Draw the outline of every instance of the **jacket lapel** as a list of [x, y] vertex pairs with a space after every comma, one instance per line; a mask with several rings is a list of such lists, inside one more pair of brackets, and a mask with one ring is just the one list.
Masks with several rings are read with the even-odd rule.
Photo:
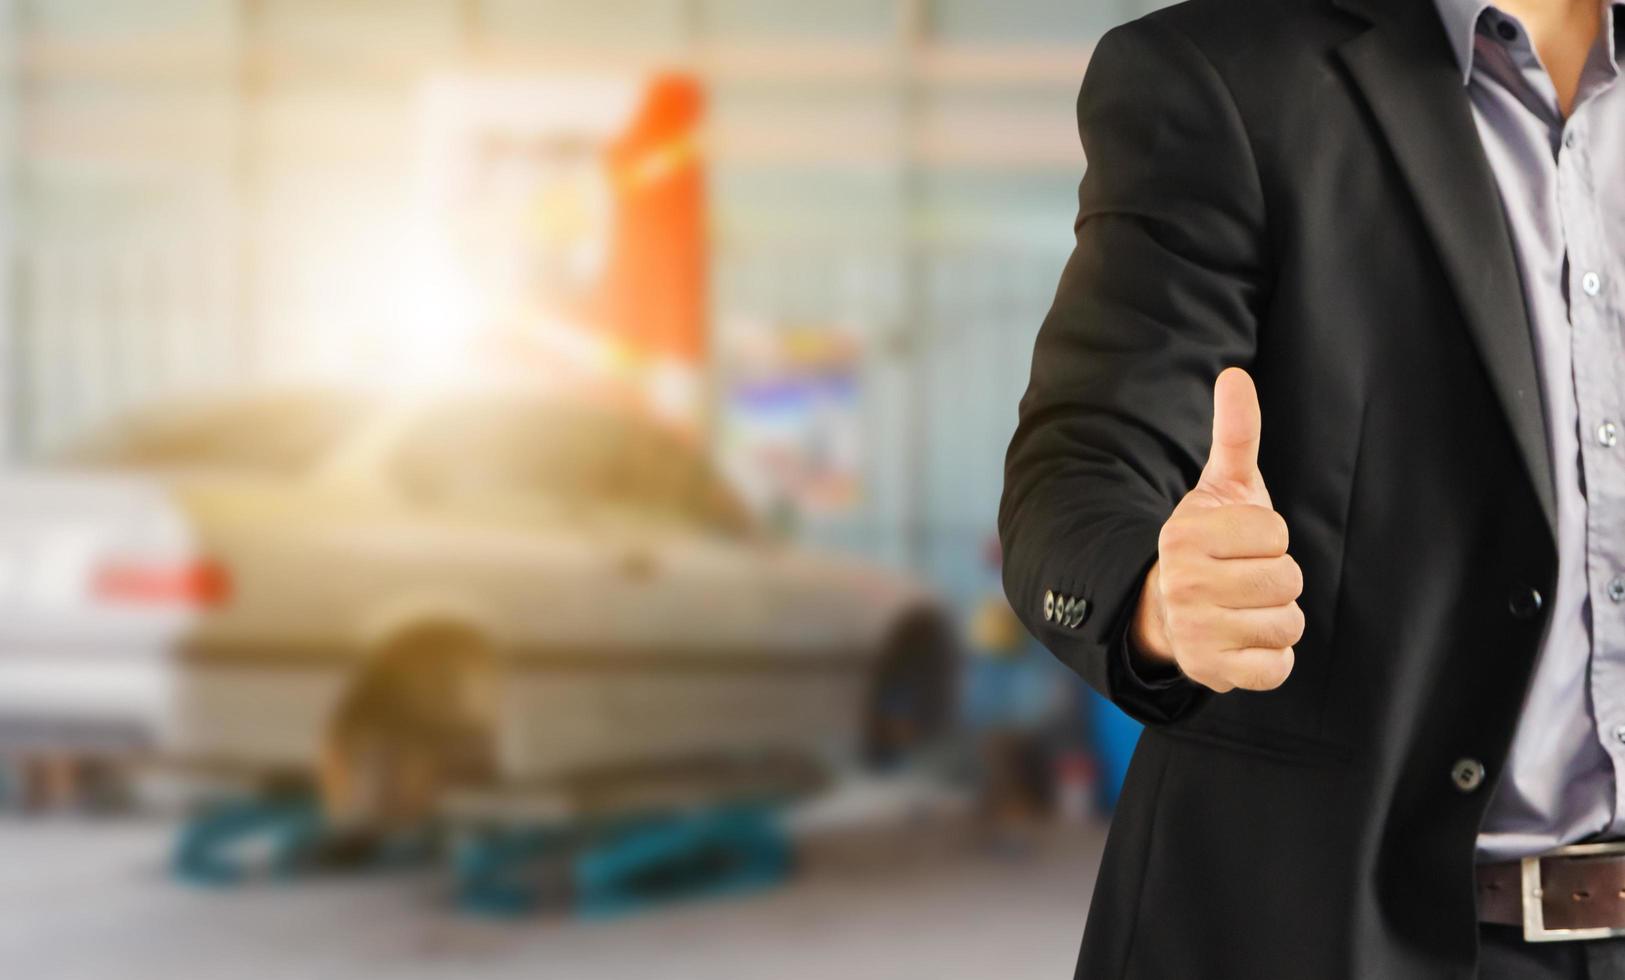
[[1467, 94], [1432, 0], [1335, 0], [1337, 4], [1374, 22], [1371, 28], [1341, 45], [1338, 53], [1364, 94], [1391, 147], [1428, 228], [1505, 414], [1554, 538], [1556, 525], [1555, 493], [1532, 338], [1515, 257], [1492, 171], [1482, 149]]

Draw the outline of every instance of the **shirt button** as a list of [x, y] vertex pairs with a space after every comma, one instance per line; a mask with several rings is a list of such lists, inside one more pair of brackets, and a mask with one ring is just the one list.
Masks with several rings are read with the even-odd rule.
[[1601, 289], [1601, 277], [1595, 272], [1587, 272], [1583, 275], [1581, 283], [1583, 291], [1589, 296], [1597, 296]]
[[1564, 134], [1563, 141], [1564, 146], [1572, 149], [1576, 144], [1578, 140], [1576, 132], [1571, 129]]
[[1457, 789], [1464, 793], [1471, 793], [1481, 785], [1485, 775], [1485, 769], [1481, 762], [1472, 758], [1463, 758], [1456, 761], [1451, 770], [1451, 778]]
[[1614, 447], [1617, 441], [1618, 431], [1616, 424], [1611, 421], [1606, 421], [1597, 428], [1597, 436], [1599, 443], [1605, 447]]
[[1520, 588], [1513, 591], [1508, 600], [1508, 607], [1513, 616], [1519, 619], [1530, 619], [1539, 612], [1543, 602], [1543, 598], [1538, 590], [1531, 588]]
[[1617, 742], [1625, 744], [1625, 725], [1619, 725], [1614, 728], [1613, 734]]
[[1612, 601], [1617, 603], [1625, 599], [1625, 580], [1619, 577], [1615, 577], [1607, 584], [1607, 594]]

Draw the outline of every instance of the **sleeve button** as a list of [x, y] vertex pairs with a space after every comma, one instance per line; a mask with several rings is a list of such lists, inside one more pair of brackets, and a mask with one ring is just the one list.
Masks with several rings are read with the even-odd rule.
[[1481, 784], [1485, 775], [1485, 769], [1481, 761], [1471, 758], [1463, 758], [1456, 761], [1452, 768], [1451, 773], [1452, 780], [1457, 789], [1463, 793], [1473, 793]]

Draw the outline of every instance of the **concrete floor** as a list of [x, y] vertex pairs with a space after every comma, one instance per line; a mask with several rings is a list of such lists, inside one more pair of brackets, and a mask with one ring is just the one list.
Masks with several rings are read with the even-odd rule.
[[611, 922], [578, 922], [558, 915], [511, 922], [480, 921], [449, 912], [442, 876], [427, 874], [257, 884], [224, 891], [201, 890], [171, 881], [163, 865], [173, 828], [161, 822], [0, 821], [0, 960], [8, 977], [128, 980], [239, 977], [296, 980], [336, 978], [407, 978], [613, 980], [658, 976], [664, 980], [904, 980], [911, 978], [1063, 978], [1070, 974], [1105, 831], [1081, 826], [1057, 833], [1028, 859], [998, 859], [960, 849], [892, 867], [815, 866], [782, 888], [745, 897], [697, 901]]

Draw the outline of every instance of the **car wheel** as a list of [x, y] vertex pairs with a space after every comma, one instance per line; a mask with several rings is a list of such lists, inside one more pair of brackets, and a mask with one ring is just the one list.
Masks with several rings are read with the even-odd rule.
[[871, 766], [883, 768], [899, 765], [944, 735], [951, 726], [957, 686], [955, 679], [955, 644], [952, 629], [939, 615], [917, 614], [904, 619], [892, 632], [872, 675], [864, 721], [863, 744], [865, 761]]
[[447, 789], [490, 781], [495, 776], [496, 687], [495, 666], [488, 647], [473, 635], [455, 628], [434, 628], [417, 631], [391, 644], [356, 680], [341, 703], [324, 739], [319, 775], [323, 804], [330, 819], [339, 826], [388, 830], [419, 825], [430, 818]]

